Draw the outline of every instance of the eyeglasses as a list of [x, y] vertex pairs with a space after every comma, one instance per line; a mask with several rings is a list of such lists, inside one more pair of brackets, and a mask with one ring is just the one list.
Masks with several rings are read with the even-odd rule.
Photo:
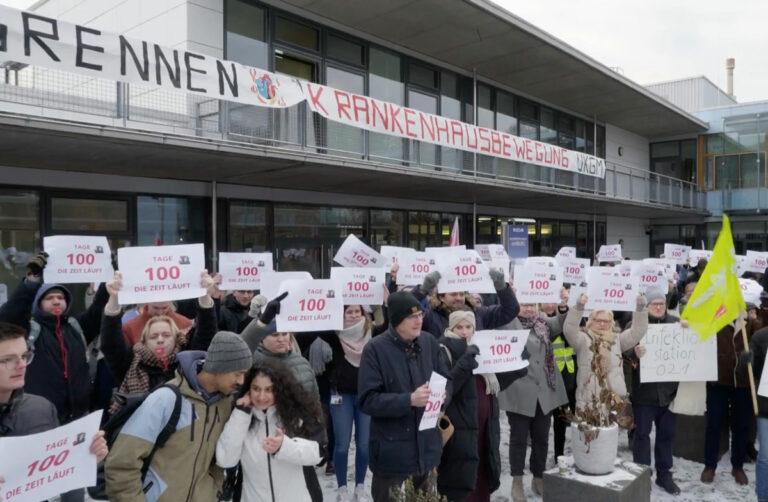
[[651, 302], [649, 305], [649, 307], [662, 308], [666, 306], [666, 303], [664, 302]]
[[604, 324], [609, 324], [613, 322], [611, 319], [597, 319], [597, 318], [593, 320], [595, 323]]
[[4, 367], [6, 369], [13, 369], [19, 366], [22, 361], [27, 365], [31, 363], [34, 357], [34, 351], [28, 351], [19, 356], [12, 355], [0, 358], [0, 367]]
[[410, 320], [422, 319], [424, 317], [424, 313], [420, 311], [420, 312], [415, 313], [408, 316], [407, 319]]

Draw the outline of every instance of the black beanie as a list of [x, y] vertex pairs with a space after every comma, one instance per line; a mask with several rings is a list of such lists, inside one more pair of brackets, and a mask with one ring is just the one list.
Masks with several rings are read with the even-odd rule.
[[389, 322], [392, 327], [398, 326], [404, 319], [413, 314], [423, 311], [422, 306], [413, 294], [401, 291], [390, 294], [387, 302], [389, 318]]

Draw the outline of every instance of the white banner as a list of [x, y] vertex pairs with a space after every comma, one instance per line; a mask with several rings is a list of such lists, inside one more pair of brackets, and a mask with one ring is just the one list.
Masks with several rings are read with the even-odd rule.
[[562, 258], [557, 260], [563, 272], [563, 283], [578, 284], [586, 280], [586, 273], [590, 266], [590, 259], [570, 258]]
[[425, 276], [430, 273], [437, 270], [437, 266], [434, 258], [423, 252], [415, 252], [411, 254], [401, 255], [399, 258], [399, 267], [396, 284], [406, 286], [416, 286], [422, 284]]
[[615, 267], [592, 267], [589, 271], [587, 277], [587, 291], [588, 301], [586, 307], [591, 310], [605, 310], [634, 312], [636, 308], [636, 302], [639, 288], [637, 276], [625, 275]]
[[353, 234], [349, 234], [338, 250], [334, 258], [334, 261], [345, 267], [381, 268], [386, 265], [387, 261], [383, 256], [368, 246]]
[[265, 272], [273, 270], [273, 262], [272, 253], [227, 253], [221, 252], [219, 255], [219, 272], [222, 277], [221, 289], [230, 290], [256, 290], [260, 289], [261, 283], [261, 279]]
[[446, 391], [447, 379], [438, 373], [433, 371], [428, 384], [430, 391], [430, 396], [419, 424], [418, 431], [427, 430], [436, 427], [439, 418], [442, 413], [441, 408], [446, 396]]
[[527, 258], [523, 264], [516, 264], [514, 268], [514, 283], [518, 302], [527, 304], [534, 303], [560, 303], [560, 291], [563, 285], [562, 270], [554, 258], [541, 257]]
[[614, 263], [623, 261], [622, 253], [622, 249], [620, 244], [615, 244], [613, 245], [601, 245], [598, 252], [597, 257], [598, 262], [610, 263]]
[[757, 282], [751, 279], [745, 279], [740, 278], [739, 283], [745, 303], [751, 303], [758, 307], [761, 305], [761, 296], [763, 292], [762, 286]]
[[123, 286], [118, 295], [118, 301], [122, 305], [168, 301], [203, 297], [207, 291], [200, 286], [202, 273], [205, 268], [203, 243], [182, 245], [127, 247], [118, 249], [118, 266], [123, 276]]
[[689, 246], [675, 244], [665, 243], [664, 246], [664, 258], [676, 264], [683, 265], [687, 263], [691, 247]]
[[95, 283], [106, 282], [112, 279], [114, 275], [111, 259], [111, 251], [106, 237], [56, 235], [43, 238], [43, 250], [50, 255], [43, 273], [45, 282], [51, 284], [84, 283]]
[[486, 264], [474, 250], [466, 250], [440, 256], [438, 260], [438, 268], [441, 276], [437, 286], [438, 293], [462, 292], [479, 293], [495, 293], [496, 291], [489, 275], [489, 270]]
[[527, 360], [522, 359], [522, 353], [525, 347], [530, 331], [526, 330], [479, 330], [473, 336], [470, 343], [476, 345], [480, 351], [476, 359], [478, 367], [473, 370], [473, 374], [490, 373], [500, 373], [518, 370], [527, 367], [529, 363]]
[[0, 476], [6, 480], [0, 487], [0, 500], [7, 502], [34, 502], [52, 499], [63, 493], [76, 489], [96, 485], [97, 459], [90, 451], [91, 441], [98, 431], [103, 411], [99, 410], [63, 426], [45, 432], [24, 436], [6, 437], [0, 438]]
[[327, 279], [299, 281], [295, 280], [284, 281], [280, 287], [280, 293], [287, 291], [289, 295], [281, 301], [280, 312], [276, 318], [277, 330], [281, 332], [298, 332], [336, 330], [343, 330], [343, 307], [344, 303], [340, 287], [335, 281]]
[[345, 305], [383, 305], [385, 278], [385, 268], [379, 268], [378, 269], [366, 268], [332, 267], [330, 277], [342, 288], [342, 294]]
[[708, 261], [711, 260], [712, 255], [713, 251], [707, 250], [691, 249], [689, 253], [689, 258], [688, 263], [693, 267], [697, 266], [700, 259], [704, 259]]
[[746, 252], [746, 260], [744, 266], [745, 271], [763, 274], [768, 267], [768, 252], [763, 252], [749, 251]]
[[280, 291], [281, 285], [284, 281], [293, 280], [298, 280], [302, 281], [307, 280], [312, 280], [312, 277], [310, 273], [306, 271], [287, 271], [283, 272], [273, 271], [265, 271], [262, 276], [262, 279], [259, 292], [269, 300], [271, 300], [278, 296]]
[[399, 263], [399, 257], [417, 252], [410, 248], [400, 247], [396, 246], [382, 245], [380, 248], [380, 254], [386, 259], [388, 264], [392, 264]]
[[707, 341], [702, 341], [697, 333], [690, 329], [684, 328], [678, 323], [672, 324], [650, 324], [642, 343], [646, 348], [646, 354], [640, 360], [640, 377], [642, 383], [655, 382], [714, 381], [718, 380], [717, 347], [717, 337], [710, 337]]

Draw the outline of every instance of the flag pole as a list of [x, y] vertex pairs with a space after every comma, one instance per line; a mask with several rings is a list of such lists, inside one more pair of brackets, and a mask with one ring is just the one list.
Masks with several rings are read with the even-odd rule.
[[[755, 381], [752, 363], [750, 362], [747, 366], [747, 370], [748, 376], [753, 409], [755, 416], [759, 415], [758, 414], [758, 406], [757, 401]], [[746, 353], [750, 352], [746, 329], [746, 325], [742, 325], [741, 330], [742, 338]]]

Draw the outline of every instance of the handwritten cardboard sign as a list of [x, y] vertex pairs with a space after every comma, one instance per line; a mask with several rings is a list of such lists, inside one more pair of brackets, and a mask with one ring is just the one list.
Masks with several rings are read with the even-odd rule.
[[678, 323], [672, 324], [650, 324], [642, 342], [646, 348], [646, 354], [640, 360], [640, 377], [642, 383], [653, 382], [717, 381], [718, 377], [717, 350], [717, 337], [711, 337], [705, 341], [701, 341], [700, 336], [694, 331], [683, 327]]

